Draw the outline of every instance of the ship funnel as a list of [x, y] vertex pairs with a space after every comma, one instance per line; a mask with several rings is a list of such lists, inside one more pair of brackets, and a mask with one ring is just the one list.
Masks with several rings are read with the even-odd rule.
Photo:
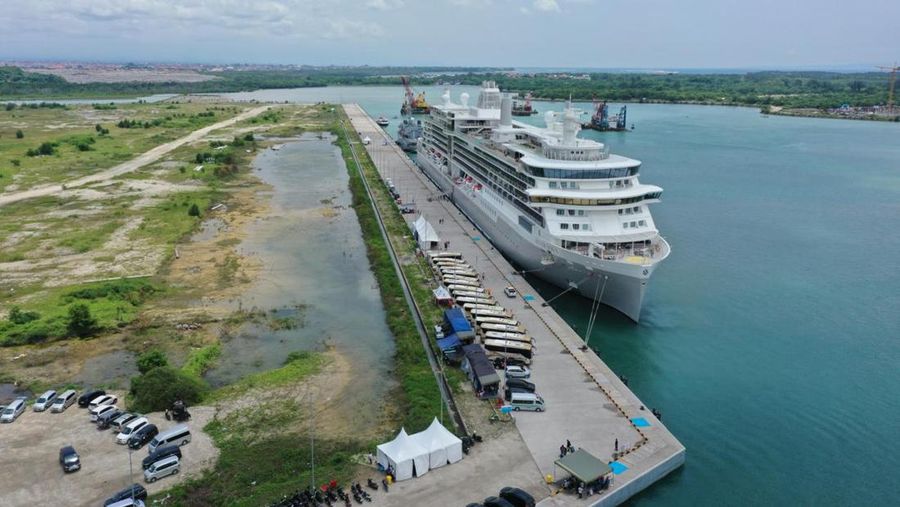
[[464, 92], [460, 94], [460, 101], [462, 106], [464, 107], [468, 107], [468, 103], [470, 96], [467, 92]]
[[507, 95], [502, 97], [500, 104], [501, 115], [500, 116], [500, 125], [503, 126], [510, 127], [512, 124], [512, 99]]
[[443, 93], [441, 97], [444, 105], [445, 107], [450, 105], [451, 104], [451, 100], [450, 91], [448, 87]]

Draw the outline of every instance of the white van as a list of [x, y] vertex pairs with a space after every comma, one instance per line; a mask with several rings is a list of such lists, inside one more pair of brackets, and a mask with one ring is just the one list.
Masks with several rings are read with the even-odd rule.
[[130, 437], [134, 432], [149, 424], [149, 420], [145, 417], [140, 417], [127, 424], [116, 437], [116, 443], [122, 445], [126, 445]]
[[152, 464], [149, 468], [144, 471], [145, 480], [150, 483], [154, 482], [159, 479], [167, 476], [177, 474], [180, 470], [180, 461], [178, 457], [173, 455], [162, 459]]
[[39, 397], [33, 405], [33, 411], [38, 412], [42, 412], [48, 409], [57, 397], [57, 392], [54, 390], [48, 390]]
[[157, 448], [171, 444], [178, 445], [179, 447], [185, 445], [191, 441], [191, 434], [187, 425], [178, 425], [168, 430], [161, 432], [153, 438], [149, 444], [149, 453], [153, 453]]
[[96, 423], [100, 415], [108, 412], [114, 410], [118, 410], [115, 405], [100, 405], [90, 409], [89, 413], [90, 417], [90, 421]]
[[60, 413], [73, 404], [74, 404], [77, 399], [77, 392], [74, 390], [67, 390], [57, 397], [53, 402], [50, 408], [51, 412], [56, 413]]
[[103, 405], [113, 405], [117, 403], [117, 397], [114, 395], [101, 395], [91, 400], [89, 404], [89, 408], [92, 409], [98, 406]]
[[145, 507], [145, 503], [142, 500], [136, 499], [133, 502], [131, 498], [127, 498], [110, 504], [107, 504], [106, 507]]
[[526, 410], [531, 411], [542, 412], [544, 409], [544, 401], [541, 397], [534, 393], [511, 392], [510, 404], [515, 411]]
[[0, 415], [0, 423], [11, 423], [15, 421], [19, 415], [23, 413], [25, 409], [25, 405], [26, 398], [20, 397], [5, 407]]

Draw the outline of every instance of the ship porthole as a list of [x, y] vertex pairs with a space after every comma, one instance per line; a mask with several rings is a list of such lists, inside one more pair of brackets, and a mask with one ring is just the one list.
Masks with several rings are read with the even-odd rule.
[[647, 273], [649, 273], [647, 269], [644, 269], [643, 271], [643, 275], [645, 275], [645, 276], [649, 274]]

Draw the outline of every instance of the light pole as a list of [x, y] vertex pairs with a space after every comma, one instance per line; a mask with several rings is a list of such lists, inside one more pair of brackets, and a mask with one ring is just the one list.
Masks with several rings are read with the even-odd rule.
[[129, 460], [129, 475], [131, 482], [130, 486], [131, 491], [132, 504], [135, 500], [135, 493], [133, 485], [134, 485], [133, 471], [132, 458], [133, 450], [129, 444], [128, 452]]

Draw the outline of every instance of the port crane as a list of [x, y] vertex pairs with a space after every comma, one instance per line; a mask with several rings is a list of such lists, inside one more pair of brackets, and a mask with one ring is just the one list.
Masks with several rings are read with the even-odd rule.
[[896, 76], [897, 72], [900, 68], [895, 64], [891, 67], [881, 66], [877, 66], [878, 69], [885, 71], [890, 73], [889, 82], [889, 91], [887, 105], [887, 109], [889, 114], [894, 114], [894, 95], [896, 80]]
[[404, 87], [406, 99], [401, 107], [401, 115], [422, 114], [426, 114], [430, 113], [430, 107], [425, 99], [424, 92], [421, 92], [417, 95], [415, 95], [411, 87], [409, 79], [407, 76], [401, 76], [401, 81]]

